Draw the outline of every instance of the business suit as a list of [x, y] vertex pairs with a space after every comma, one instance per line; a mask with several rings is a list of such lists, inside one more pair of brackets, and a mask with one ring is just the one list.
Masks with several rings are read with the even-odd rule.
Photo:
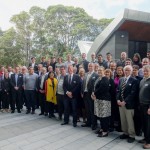
[[87, 61], [86, 59], [84, 60], [79, 64], [82, 65], [85, 70], [85, 72], [88, 72], [88, 67], [89, 61]]
[[122, 90], [123, 86], [122, 88], [125, 79], [124, 77], [120, 79], [120, 82], [118, 87], [117, 96], [117, 100], [124, 101], [126, 103], [125, 106], [123, 106], [119, 107], [121, 122], [122, 132], [123, 130], [124, 134], [128, 135], [130, 137], [134, 138], [135, 136], [134, 122], [133, 120], [134, 114], [134, 110], [136, 102], [136, 96], [138, 88], [137, 84], [137, 80], [134, 78], [130, 76], [126, 83], [125, 88], [123, 91], [123, 99], [122, 96]]
[[[42, 83], [42, 76], [39, 76], [37, 82], [37, 83], [38, 97], [40, 106], [41, 108], [41, 115], [45, 113], [45, 106], [46, 100], [44, 91], [45, 89], [45, 83], [46, 79], [44, 76], [44, 80], [42, 84], [41, 81]], [[40, 91], [41, 89], [43, 92], [42, 94]]]
[[41, 62], [40, 64], [44, 65], [42, 66], [45, 67], [47, 68], [47, 62]]
[[[83, 95], [83, 99], [85, 104], [85, 108], [87, 113], [87, 121], [86, 125], [89, 126], [91, 126], [91, 124], [93, 129], [95, 128], [97, 124], [96, 117], [94, 114], [94, 102], [91, 98], [91, 94], [92, 94], [94, 88], [94, 84], [98, 77], [98, 74], [94, 72], [93, 72], [90, 77], [88, 81], [88, 73], [86, 74], [84, 79], [83, 82], [81, 91]], [[87, 86], [86, 88], [86, 83], [87, 85]], [[89, 82], [87, 83], [85, 82]]]
[[[22, 102], [21, 99], [22, 101], [21, 96], [22, 98], [22, 93], [23, 79], [23, 75], [19, 73], [17, 79], [17, 81], [14, 73], [13, 75], [12, 73], [10, 81], [12, 94], [12, 100], [11, 107], [12, 111], [15, 111], [15, 104], [16, 104], [18, 112], [20, 112], [20, 110], [22, 106], [21, 107]], [[18, 90], [15, 89], [15, 87], [18, 87]]]
[[[70, 74], [68, 74], [68, 75], [64, 77], [63, 87], [64, 91], [64, 95], [65, 93], [64, 98], [64, 122], [67, 123], [69, 122], [69, 105], [71, 102], [71, 105], [73, 113], [73, 123], [76, 127], [77, 121], [77, 98], [76, 100], [77, 96], [76, 94], [77, 92], [79, 87], [80, 81], [80, 77], [78, 75], [74, 74], [73, 73], [72, 78], [69, 84], [69, 78]], [[72, 98], [68, 97], [67, 93], [66, 95], [67, 91], [70, 92], [72, 92]]]
[[[36, 62], [34, 65], [34, 70], [35, 72], [38, 71], [38, 64]], [[33, 66], [32, 65], [32, 63], [29, 63], [29, 67]]]

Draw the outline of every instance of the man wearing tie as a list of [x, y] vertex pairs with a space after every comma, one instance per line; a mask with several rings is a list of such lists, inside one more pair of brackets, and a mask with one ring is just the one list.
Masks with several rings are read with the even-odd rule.
[[11, 75], [10, 83], [11, 83], [12, 99], [11, 108], [12, 112], [10, 113], [14, 113], [15, 111], [15, 105], [16, 105], [18, 113], [21, 113], [20, 109], [21, 109], [22, 102], [21, 101], [22, 94], [23, 80], [23, 75], [19, 73], [19, 67], [15, 67], [15, 73]]
[[89, 63], [88, 68], [89, 72], [88, 73], [87, 72], [83, 81], [82, 88], [81, 90], [83, 99], [84, 99], [85, 107], [87, 114], [87, 120], [86, 124], [83, 124], [82, 127], [92, 127], [92, 130], [95, 130], [97, 125], [96, 116], [94, 114], [94, 102], [91, 97], [92, 91], [93, 93], [94, 85], [94, 84], [98, 77], [98, 74], [94, 72], [94, 65], [93, 63]]
[[119, 108], [121, 121], [121, 125], [123, 133], [124, 134], [120, 136], [120, 139], [127, 139], [128, 143], [130, 143], [134, 142], [135, 138], [135, 134], [134, 121], [133, 119], [134, 115], [134, 110], [137, 98], [136, 100], [136, 98], [138, 87], [137, 83], [138, 83], [136, 79], [132, 77], [131, 78], [133, 67], [129, 65], [128, 65], [124, 67], [124, 71], [125, 77], [123, 77], [120, 79], [117, 94], [117, 101]]
[[70, 102], [71, 104], [71, 105], [73, 113], [73, 126], [76, 127], [77, 125], [77, 98], [76, 100], [77, 96], [76, 94], [79, 87], [80, 81], [80, 77], [77, 75], [73, 73], [73, 67], [74, 66], [70, 65], [68, 67], [68, 75], [64, 77], [64, 81], [63, 85], [64, 93], [65, 94], [64, 97], [64, 123], [60, 124], [62, 125], [65, 125], [69, 123], [69, 112]]

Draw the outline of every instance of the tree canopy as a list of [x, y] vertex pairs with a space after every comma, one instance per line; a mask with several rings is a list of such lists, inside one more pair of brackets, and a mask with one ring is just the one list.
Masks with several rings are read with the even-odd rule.
[[18, 14], [12, 16], [10, 20], [14, 25], [14, 28], [11, 28], [6, 31], [2, 31], [0, 28], [0, 63], [5, 65], [18, 63], [20, 64], [24, 64], [29, 61], [30, 57], [33, 56], [39, 58], [43, 55], [48, 57], [53, 56], [61, 56], [65, 57], [67, 53], [71, 53], [79, 55], [79, 51], [77, 45], [77, 41], [80, 40], [93, 41], [101, 32], [113, 19], [108, 19], [104, 18], [99, 20], [95, 19], [87, 14], [84, 9], [80, 8], [75, 8], [71, 6], [55, 5], [57, 6], [50, 6], [46, 9], [41, 8], [36, 6], [30, 8], [29, 12], [22, 11]]

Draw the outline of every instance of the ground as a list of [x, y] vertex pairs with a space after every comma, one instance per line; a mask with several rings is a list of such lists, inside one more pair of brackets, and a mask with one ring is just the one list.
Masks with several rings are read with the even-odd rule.
[[[124, 140], [120, 140], [119, 138], [119, 134], [116, 132], [110, 133], [108, 137], [102, 138], [98, 138], [94, 132], [91, 129], [87, 128], [83, 128], [81, 127], [81, 123], [78, 123], [78, 127], [74, 128], [71, 124], [63, 126], [60, 125], [61, 122], [55, 119], [51, 119], [47, 117], [43, 116], [39, 116], [39, 110], [36, 110], [36, 114], [33, 115], [31, 114], [26, 115], [24, 109], [20, 115], [16, 111], [14, 114], [8, 113], [0, 113], [0, 150], [56, 150], [54, 149], [61, 150], [110, 150], [108, 149], [115, 150], [138, 150], [142, 149], [142, 145], [137, 143], [137, 141], [131, 144], [129, 144]], [[136, 139], [140, 139], [137, 136]]]

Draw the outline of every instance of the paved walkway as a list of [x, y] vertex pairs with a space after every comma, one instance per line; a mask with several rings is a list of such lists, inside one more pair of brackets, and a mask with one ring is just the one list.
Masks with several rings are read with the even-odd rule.
[[61, 126], [60, 123], [62, 122], [55, 120], [57, 119], [51, 119], [47, 117], [38, 115], [39, 111], [40, 110], [36, 110], [36, 114], [35, 115], [31, 115], [31, 114], [26, 115], [25, 110], [20, 114], [16, 113], [12, 114], [8, 113], [0, 113], [0, 150], [56, 150], [54, 149], [61, 150], [109, 150], [107, 149], [116, 150], [138, 150], [142, 149], [142, 145], [141, 145], [136, 142], [132, 144], [128, 144], [125, 140], [121, 140], [118, 138], [119, 134], [114, 132], [114, 133], [109, 134], [109, 136], [105, 138], [100, 138], [96, 137], [96, 136], [91, 129], [86, 128], [82, 128], [80, 122], [78, 126], [78, 127], [75, 128], [71, 125]]

